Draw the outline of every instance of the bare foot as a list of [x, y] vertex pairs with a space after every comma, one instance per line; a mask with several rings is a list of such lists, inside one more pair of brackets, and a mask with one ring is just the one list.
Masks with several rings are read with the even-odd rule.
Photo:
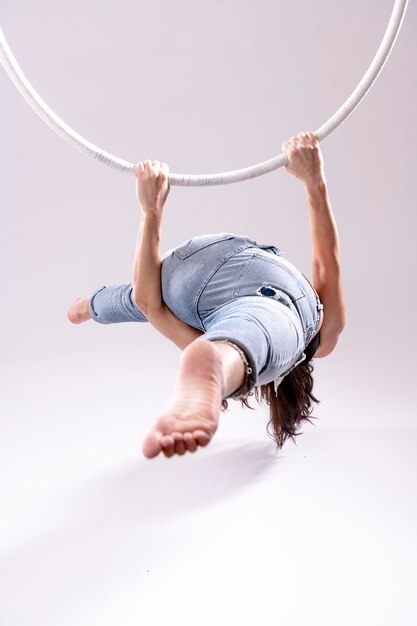
[[84, 322], [92, 318], [89, 309], [89, 300], [86, 298], [81, 298], [79, 297], [73, 305], [72, 304], [67, 313], [67, 317], [72, 323], [77, 324]]
[[158, 419], [154, 427], [144, 440], [142, 451], [148, 459], [156, 456], [162, 451], [168, 458], [176, 453], [182, 455], [187, 451], [194, 452], [199, 446], [207, 446], [217, 429], [222, 398], [223, 375], [221, 354], [213, 343], [207, 340], [198, 340], [190, 344], [181, 355], [180, 368], [175, 385], [173, 398], [168, 408]]

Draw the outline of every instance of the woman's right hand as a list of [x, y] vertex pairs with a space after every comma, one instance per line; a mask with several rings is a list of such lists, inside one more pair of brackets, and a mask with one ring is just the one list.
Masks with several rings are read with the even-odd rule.
[[305, 133], [301, 132], [282, 143], [282, 150], [287, 153], [288, 160], [288, 164], [283, 168], [288, 172], [306, 184], [313, 184], [319, 182], [324, 178], [324, 163], [318, 140], [314, 132], [309, 132]]

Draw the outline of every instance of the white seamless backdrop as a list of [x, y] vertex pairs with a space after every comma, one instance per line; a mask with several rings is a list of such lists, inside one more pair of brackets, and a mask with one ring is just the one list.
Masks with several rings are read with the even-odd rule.
[[[0, 622], [6, 626], [29, 624], [175, 624], [250, 623], [298, 625], [414, 625], [417, 615], [412, 583], [416, 575], [416, 471], [415, 378], [416, 244], [415, 188], [417, 93], [417, 9], [411, 1], [397, 43], [380, 77], [358, 109], [322, 146], [330, 196], [339, 231], [348, 322], [334, 353], [315, 362], [315, 392], [320, 400], [315, 425], [307, 425], [296, 446], [289, 441], [278, 455], [266, 433], [266, 407], [249, 411], [232, 402], [211, 445], [191, 456], [146, 460], [139, 451], [144, 435], [169, 401], [180, 351], [147, 325], [70, 325], [65, 312], [77, 296], [88, 296], [98, 286], [129, 280], [139, 217], [133, 180], [91, 161], [56, 136], [27, 105], [4, 71], [0, 71], [1, 138], [0, 197], [3, 218], [1, 231], [1, 457]], [[392, 7], [392, 0], [289, 2], [234, 0], [186, 0], [151, 2], [4, 0], [0, 9], [1, 26], [21, 67], [43, 99], [75, 130], [102, 147], [133, 162], [149, 158], [168, 162], [173, 171], [194, 173], [224, 171], [246, 166], [278, 154], [288, 136], [319, 127], [341, 104], [362, 76], [382, 38]], [[312, 272], [307, 200], [302, 185], [282, 169], [260, 178], [224, 187], [172, 188], [165, 208], [162, 250], [203, 232], [234, 231], [277, 246], [309, 277]]]

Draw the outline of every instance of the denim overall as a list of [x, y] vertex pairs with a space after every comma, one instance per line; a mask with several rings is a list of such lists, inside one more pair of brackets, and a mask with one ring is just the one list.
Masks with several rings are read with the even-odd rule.
[[[273, 245], [259, 244], [247, 236], [224, 232], [196, 236], [169, 250], [162, 256], [161, 273], [162, 298], [169, 309], [181, 320], [205, 333], [198, 339], [231, 341], [244, 351], [252, 371], [248, 377], [246, 391], [235, 397], [247, 397], [255, 387], [273, 381], [278, 382], [306, 358], [304, 350], [318, 327], [322, 303], [309, 281], [294, 265], [284, 258], [280, 249]], [[126, 322], [147, 322], [146, 318], [133, 301], [131, 283], [120, 283], [98, 288], [90, 297], [90, 312], [93, 320], [103, 324]]]

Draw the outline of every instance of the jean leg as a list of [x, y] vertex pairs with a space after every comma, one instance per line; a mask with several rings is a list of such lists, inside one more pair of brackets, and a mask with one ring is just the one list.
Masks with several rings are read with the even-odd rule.
[[94, 291], [89, 302], [89, 306], [91, 317], [94, 321], [104, 324], [127, 322], [147, 322], [148, 320], [135, 303], [132, 298], [132, 283], [118, 283], [110, 286], [103, 286]]
[[250, 393], [254, 387], [269, 383], [290, 370], [303, 354], [303, 331], [301, 323], [298, 317], [284, 305], [272, 299], [256, 297], [241, 297], [217, 309], [205, 318], [206, 333], [202, 335], [196, 341], [205, 339], [213, 341], [226, 339], [234, 343], [244, 351], [252, 371], [248, 377], [246, 394]]

